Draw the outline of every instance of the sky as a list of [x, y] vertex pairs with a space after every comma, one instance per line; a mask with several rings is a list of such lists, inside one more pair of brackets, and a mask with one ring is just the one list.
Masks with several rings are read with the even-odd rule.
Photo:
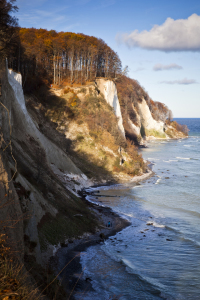
[[103, 39], [119, 56], [122, 62], [124, 68], [127, 64], [129, 68], [128, 76], [138, 81], [154, 101], [159, 101], [164, 103], [172, 110], [174, 118], [200, 118], [200, 22], [200, 0], [170, 0], [166, 1], [162, 0], [84, 0], [16, 0], [16, 4], [20, 10], [14, 15], [18, 18], [20, 26], [28, 28], [32, 27], [36, 28], [53, 29], [57, 31], [64, 31], [87, 34]]

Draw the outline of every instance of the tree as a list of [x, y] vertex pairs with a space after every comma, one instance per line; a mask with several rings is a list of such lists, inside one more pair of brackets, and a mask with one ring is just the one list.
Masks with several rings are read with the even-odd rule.
[[18, 11], [18, 7], [14, 5], [15, 0], [0, 0], [0, 55], [2, 58], [9, 54], [13, 47], [14, 46], [16, 46], [18, 33], [17, 31], [18, 21], [16, 17], [10, 15], [12, 11], [13, 12]]
[[170, 122], [173, 120], [173, 114], [171, 110], [169, 110], [168, 113], [168, 118]]
[[72, 84], [76, 83], [83, 84], [88, 81], [93, 81], [97, 77], [102, 77], [113, 78], [118, 77], [121, 71], [121, 62], [118, 56], [103, 40], [90, 36], [79, 33], [49, 31], [44, 29], [26, 28], [19, 28], [19, 41], [17, 49], [13, 52], [7, 54], [9, 67], [16, 71], [21, 72], [23, 80], [23, 87], [26, 92], [30, 92], [44, 83], [49, 84], [53, 82], [54, 84], [59, 85], [66, 81]]

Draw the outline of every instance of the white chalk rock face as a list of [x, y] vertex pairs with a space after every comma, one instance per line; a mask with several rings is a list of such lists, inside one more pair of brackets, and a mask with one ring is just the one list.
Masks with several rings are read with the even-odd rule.
[[22, 78], [21, 74], [13, 72], [12, 70], [8, 69], [8, 80], [10, 85], [11, 85], [14, 92], [17, 103], [19, 103], [20, 107], [26, 115], [27, 110], [26, 109], [25, 103], [24, 96], [22, 88]]
[[123, 125], [123, 121], [120, 106], [117, 93], [117, 89], [115, 84], [113, 81], [109, 80], [102, 79], [98, 79], [96, 80], [98, 88], [102, 94], [103, 94], [105, 99], [110, 106], [114, 108], [114, 110], [115, 114], [118, 119], [118, 126], [124, 137], [125, 135], [125, 131]]
[[160, 121], [157, 121], [153, 118], [151, 113], [149, 107], [144, 99], [143, 99], [141, 103], [138, 103], [139, 108], [140, 118], [141, 123], [145, 129], [146, 130], [150, 131], [153, 130], [161, 134], [164, 134], [165, 136], [164, 129], [164, 122]]
[[[7, 73], [8, 77], [8, 81], [11, 88], [14, 94], [12, 106], [15, 113], [16, 111], [15, 123], [16, 121], [13, 131], [14, 138], [18, 140], [23, 140], [25, 136], [32, 136], [40, 145], [45, 151], [47, 160], [52, 169], [54, 164], [54, 166], [59, 169], [64, 169], [65, 173], [81, 174], [82, 173], [74, 164], [64, 151], [61, 150], [58, 146], [53, 143], [46, 137], [41, 133], [37, 127], [37, 124], [34, 123], [27, 110], [24, 97], [22, 86], [22, 78], [21, 74], [18, 74], [9, 69]], [[12, 113], [10, 116], [12, 125], [13, 125], [13, 118]]]
[[140, 132], [141, 128], [140, 127], [135, 125], [129, 118], [128, 121], [128, 122], [134, 133], [138, 136], [140, 136]]

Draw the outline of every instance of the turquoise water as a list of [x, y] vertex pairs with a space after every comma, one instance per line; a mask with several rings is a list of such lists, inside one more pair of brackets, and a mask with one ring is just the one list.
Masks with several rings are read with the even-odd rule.
[[155, 176], [135, 187], [130, 184], [120, 186], [102, 187], [102, 194], [111, 195], [117, 197], [99, 197], [101, 204], [112, 207], [114, 211], [131, 221], [132, 225], [107, 240], [104, 244], [91, 247], [81, 256], [81, 262], [84, 269], [83, 277], [90, 277], [93, 289], [75, 297], [79, 299], [113, 299], [116, 295], [120, 299], [200, 299], [200, 293], [200, 204], [200, 119], [178, 119], [179, 123], [188, 125], [190, 132], [190, 138], [181, 140], [153, 141], [148, 143], [148, 148], [142, 150], [143, 157], [152, 163]]

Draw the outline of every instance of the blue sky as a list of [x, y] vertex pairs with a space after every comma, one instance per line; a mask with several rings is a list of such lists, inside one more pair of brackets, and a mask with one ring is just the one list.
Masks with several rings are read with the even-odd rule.
[[129, 65], [129, 76], [137, 80], [145, 89], [153, 100], [163, 102], [172, 110], [174, 117], [200, 117], [200, 13], [200, 1], [194, 0], [172, 0], [165, 1], [161, 0], [142, 0], [138, 1], [130, 0], [76, 0], [72, 1], [66, 0], [36, 0], [32, 1], [24, 0], [17, 0], [16, 3], [19, 8], [17, 15], [19, 21], [19, 25], [23, 27], [30, 27], [52, 29], [59, 31], [69, 31], [91, 35], [101, 38], [113, 49], [118, 53], [122, 61], [123, 66]]

